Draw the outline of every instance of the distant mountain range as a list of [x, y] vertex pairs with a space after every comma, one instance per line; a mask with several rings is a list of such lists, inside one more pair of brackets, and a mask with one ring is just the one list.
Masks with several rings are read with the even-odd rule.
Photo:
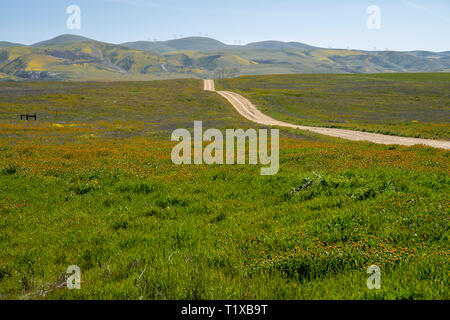
[[119, 45], [107, 43], [75, 35], [63, 35], [28, 46], [9, 42], [0, 42], [0, 80], [148, 80], [182, 78], [206, 78], [233, 77], [243, 75], [309, 73], [354, 73], [407, 72], [450, 72], [450, 51], [442, 52], [417, 51], [405, 52], [383, 51], [369, 51], [320, 48], [297, 42], [266, 41], [251, 43], [243, 46], [227, 45], [214, 39], [202, 37], [194, 37], [165, 41], [143, 41], [123, 43]]

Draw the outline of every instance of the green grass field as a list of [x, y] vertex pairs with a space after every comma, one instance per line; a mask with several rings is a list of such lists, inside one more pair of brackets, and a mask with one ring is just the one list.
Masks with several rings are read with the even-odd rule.
[[321, 126], [359, 130], [384, 134], [450, 140], [450, 73], [431, 73], [429, 74], [383, 74], [349, 75], [291, 75], [251, 76], [217, 81], [217, 90], [233, 90], [249, 98], [260, 110], [276, 119], [302, 125]]
[[[383, 146], [360, 142], [351, 142], [298, 131], [282, 131], [280, 143], [280, 173], [270, 177], [260, 176], [259, 166], [177, 166], [172, 164], [170, 135], [175, 128], [193, 128], [193, 120], [204, 120], [204, 127], [227, 128], [246, 128], [255, 126], [239, 116], [228, 103], [215, 93], [203, 92], [201, 80], [177, 80], [173, 81], [125, 83], [5, 83], [0, 86], [0, 299], [448, 299], [450, 178], [448, 151], [422, 147]], [[81, 290], [69, 290], [62, 286], [69, 265], [79, 265], [82, 273]], [[367, 267], [374, 264], [381, 268], [382, 290], [367, 290]], [[251, 87], [255, 77], [220, 82], [223, 87], [246, 82]], [[19, 121], [18, 114], [37, 112], [38, 121]], [[437, 88], [434, 101], [449, 101]], [[252, 99], [258, 96], [252, 90], [241, 90]], [[415, 99], [416, 90], [406, 93], [403, 85], [399, 90]], [[392, 117], [386, 107], [380, 118]], [[327, 86], [338, 86], [338, 77]], [[429, 102], [423, 107], [431, 111], [433, 103]], [[325, 76], [319, 82], [327, 87]], [[272, 89], [269, 97], [275, 97], [276, 90]]]

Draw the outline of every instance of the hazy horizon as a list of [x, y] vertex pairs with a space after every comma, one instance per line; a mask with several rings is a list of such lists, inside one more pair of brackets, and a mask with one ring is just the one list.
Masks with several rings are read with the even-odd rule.
[[[142, 41], [147, 42], [163, 42], [167, 41], [184, 39], [193, 38], [207, 38], [219, 41], [227, 45], [238, 46], [245, 46], [252, 43], [262, 42], [269, 41], [278, 41], [287, 43], [291, 42], [302, 43], [307, 45], [311, 45], [311, 44], [298, 41], [283, 41], [275, 39], [267, 39], [246, 43], [238, 44], [230, 43], [226, 43], [212, 37], [200, 36], [196, 36], [194, 35], [181, 38], [162, 40], [157, 40], [157, 41], [149, 39], [144, 40], [124, 41], [126, 42], [115, 43], [89, 37], [82, 34], [75, 34], [67, 33], [65, 34], [59, 34], [47, 39], [42, 39], [33, 43], [26, 44], [22, 43], [17, 43], [22, 45], [31, 46], [37, 44], [41, 42], [53, 39], [62, 36], [71, 35], [78, 36], [101, 42], [108, 43], [114, 45], [121, 45], [130, 42], [138, 42]], [[344, 50], [369, 51], [369, 52], [374, 51], [386, 51], [386, 49], [381, 48], [377, 48], [377, 50], [366, 49], [352, 48], [347, 48], [331, 47], [328, 49]], [[389, 49], [389, 51], [400, 51], [398, 52], [405, 51], [405, 52], [412, 51], [427, 51], [440, 53], [441, 52], [446, 52], [450, 51], [450, 50], [444, 50], [440, 51], [426, 50], [415, 49], [411, 50], [393, 50]], [[10, 42], [14, 43], [14, 41], [7, 41], [5, 42]], [[0, 41], [5, 41], [5, 40], [0, 39]], [[327, 49], [326, 47], [322, 49]]]
[[[425, 1], [421, 0], [371, 1], [359, 1], [349, 0], [338, 4], [328, 0], [306, 3], [290, 0], [277, 2], [264, 0], [243, 3], [233, 0], [225, 4], [198, 0], [186, 2], [178, 0], [170, 1], [120, 0], [80, 0], [60, 1], [56, 4], [49, 0], [36, 1], [19, 0], [0, 4], [0, 41], [7, 41], [29, 45], [64, 34], [76, 34], [97, 40], [116, 44], [135, 41], [162, 41], [195, 36], [209, 37], [230, 45], [270, 40], [289, 42], [299, 42], [318, 47], [365, 50], [387, 50], [400, 51], [423, 50], [439, 52], [450, 50], [448, 43], [444, 39], [448, 38], [447, 32], [450, 28], [450, 2], [443, 0]], [[81, 10], [81, 30], [69, 30], [65, 24], [69, 16], [66, 11], [70, 5], [78, 5]], [[367, 12], [367, 7], [375, 5], [381, 9], [380, 29], [369, 29], [366, 24], [370, 16]]]

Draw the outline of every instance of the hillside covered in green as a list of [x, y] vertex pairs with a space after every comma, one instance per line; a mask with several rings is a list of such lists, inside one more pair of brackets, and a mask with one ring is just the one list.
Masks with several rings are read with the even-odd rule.
[[211, 38], [195, 37], [164, 41], [146, 41], [130, 42], [119, 45], [106, 43], [75, 35], [64, 35], [28, 46], [9, 42], [0, 42], [0, 80], [146, 80], [184, 78], [214, 78], [235, 77], [243, 75], [318, 73], [380, 73], [403, 72], [450, 72], [450, 51], [438, 53], [423, 51], [402, 52], [386, 51], [366, 51], [342, 49], [324, 49], [297, 42], [266, 41], [242, 45], [227, 45]]

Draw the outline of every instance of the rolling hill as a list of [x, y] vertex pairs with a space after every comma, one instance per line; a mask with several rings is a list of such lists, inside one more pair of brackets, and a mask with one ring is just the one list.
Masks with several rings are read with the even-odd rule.
[[57, 36], [57, 37], [44, 41], [33, 44], [32, 47], [37, 47], [35, 48], [50, 46], [60, 44], [78, 43], [96, 41], [82, 36], [66, 34], [66, 35]]
[[160, 53], [176, 51], [182, 51], [186, 50], [191, 51], [215, 51], [224, 49], [228, 47], [227, 45], [217, 40], [205, 37], [187, 37], [189, 38], [178, 39], [166, 41], [158, 41], [154, 42], [146, 41], [131, 42], [122, 44], [123, 46], [139, 50], [152, 51]]
[[249, 47], [267, 49], [276, 50], [297, 49], [305, 50], [309, 50], [318, 49], [317, 47], [310, 46], [302, 43], [294, 42], [269, 41], [264, 41], [260, 42], [250, 43], [245, 46]]
[[185, 78], [212, 78], [233, 77], [244, 75], [315, 73], [380, 73], [403, 72], [450, 72], [450, 52], [413, 51], [409, 52], [344, 50], [319, 48], [296, 42], [265, 41], [252, 43], [242, 46], [231, 46], [210, 38], [196, 37], [156, 42], [142, 41], [125, 43], [120, 45], [107, 43], [76, 35], [63, 35], [28, 46], [6, 42], [0, 42], [0, 81], [24, 80], [147, 80]]
[[23, 79], [44, 80], [50, 79], [61, 80], [146, 80], [165, 79], [185, 77], [198, 77], [199, 75], [176, 61], [155, 53], [132, 49], [118, 45], [110, 44], [76, 36], [61, 36], [50, 40], [38, 43], [28, 47], [12, 47], [0, 50], [0, 72], [12, 76]]
[[21, 44], [8, 42], [6, 41], [0, 41], [0, 48], [6, 48], [20, 46], [24, 46]]

